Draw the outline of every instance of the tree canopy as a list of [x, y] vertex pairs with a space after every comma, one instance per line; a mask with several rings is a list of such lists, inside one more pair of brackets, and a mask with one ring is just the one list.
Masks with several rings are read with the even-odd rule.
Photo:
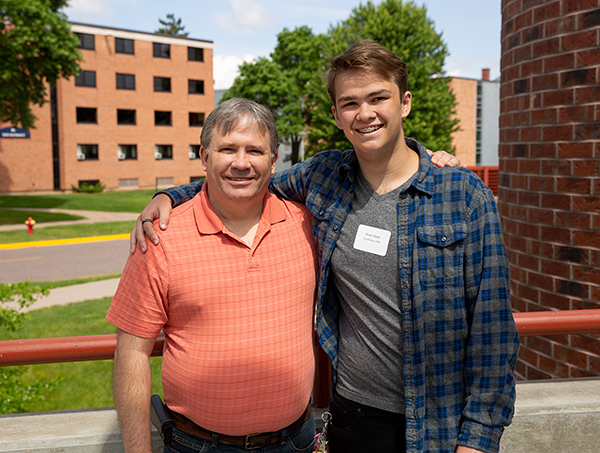
[[34, 128], [35, 118], [31, 109], [32, 104], [42, 106], [46, 101], [46, 83], [54, 84], [58, 78], [68, 78], [79, 73], [78, 61], [82, 58], [78, 51], [79, 39], [71, 33], [66, 16], [57, 10], [67, 5], [67, 0], [0, 0], [0, 16], [4, 19], [0, 23], [0, 121], [10, 123], [15, 126], [21, 125], [26, 129]]
[[184, 37], [188, 37], [189, 33], [185, 31], [185, 27], [181, 23], [181, 18], [177, 19], [175, 18], [174, 14], [166, 14], [166, 20], [159, 19], [159, 23], [163, 26], [158, 29], [154, 32], [157, 33], [166, 34]]
[[[448, 51], [441, 35], [435, 31], [433, 22], [427, 17], [426, 8], [400, 0], [385, 0], [378, 5], [369, 2], [354, 9], [348, 19], [330, 28], [327, 35], [314, 35], [309, 27], [301, 27], [291, 31], [284, 29], [278, 36], [277, 46], [269, 58], [259, 58], [256, 62], [244, 63], [240, 68], [240, 75], [222, 99], [241, 95], [269, 107], [276, 117], [280, 136], [289, 139], [292, 145], [307, 137], [306, 156], [325, 149], [347, 149], [352, 146], [335, 124], [331, 111], [331, 102], [326, 92], [323, 77], [331, 57], [342, 52], [359, 39], [372, 39], [396, 54], [408, 65], [408, 88], [413, 95], [413, 108], [410, 115], [404, 122], [405, 134], [418, 140], [430, 149], [451, 149], [451, 134], [458, 121], [449, 119], [456, 103], [443, 70]], [[293, 151], [292, 163], [298, 158]]]
[[305, 100], [308, 87], [313, 84], [320, 84], [319, 73], [323, 71], [325, 62], [323, 53], [326, 39], [325, 35], [314, 35], [309, 27], [301, 27], [292, 31], [285, 29], [278, 34], [276, 47], [270, 59], [262, 58], [250, 63], [244, 63], [239, 67], [240, 73], [233, 85], [224, 95], [222, 100], [238, 97], [249, 98], [269, 108], [274, 114], [279, 133], [282, 138], [289, 141], [292, 150], [291, 157], [292, 164], [298, 162], [300, 147], [306, 131], [306, 125], [311, 107]]

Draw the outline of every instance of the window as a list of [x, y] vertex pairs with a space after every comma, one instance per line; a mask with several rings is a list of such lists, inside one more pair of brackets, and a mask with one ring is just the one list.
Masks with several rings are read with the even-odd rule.
[[88, 108], [76, 107], [76, 113], [77, 123], [88, 124], [97, 124], [97, 108]]
[[480, 166], [482, 155], [482, 142], [481, 138], [482, 126], [482, 96], [481, 98], [482, 90], [481, 83], [482, 82], [478, 81], [477, 86], [477, 95], [476, 118], [476, 131], [475, 164]]
[[139, 187], [138, 178], [130, 178], [126, 179], [119, 179], [119, 188], [137, 188]]
[[119, 38], [115, 38], [115, 52], [117, 53], [130, 54], [134, 54], [134, 41], [130, 39]]
[[172, 117], [171, 112], [167, 111], [155, 111], [155, 125], [158, 126], [172, 126]]
[[155, 145], [155, 158], [156, 160], [167, 159], [172, 159], [173, 155], [172, 154], [172, 145]]
[[171, 92], [171, 80], [170, 78], [162, 77], [154, 77], [154, 91], [157, 92]]
[[136, 110], [118, 109], [117, 112], [117, 125], [136, 125]]
[[202, 127], [204, 124], [205, 117], [204, 113], [193, 112], [189, 112], [189, 126], [192, 127]]
[[96, 87], [96, 75], [95, 71], [81, 71], [75, 78], [75, 85], [85, 87]]
[[77, 158], [79, 161], [88, 160], [98, 160], [98, 144], [77, 144]]
[[94, 50], [95, 48], [94, 39], [94, 35], [91, 34], [79, 33], [76, 32], [75, 35], [79, 38], [80, 42], [80, 44], [78, 48], [90, 50]]
[[174, 178], [172, 177], [157, 177], [156, 180], [156, 187], [159, 188], [172, 187], [174, 183]]
[[203, 49], [201, 48], [188, 47], [188, 61], [196, 61], [203, 62], [204, 60], [204, 56]]
[[99, 184], [100, 182], [100, 180], [79, 180], [78, 183], [78, 187], [81, 188], [84, 186], [95, 186]]
[[206, 177], [202, 176], [191, 176], [190, 179], [190, 183], [193, 183], [197, 181], [206, 181]]
[[135, 90], [135, 75], [131, 74], [122, 74], [116, 73], [116, 85], [117, 89]]
[[137, 145], [118, 145], [117, 156], [119, 160], [137, 160]]
[[199, 159], [200, 157], [200, 145], [190, 145], [189, 148], [189, 159], [193, 160], [194, 159]]
[[204, 94], [204, 81], [196, 80], [191, 80], [190, 78], [189, 83], [189, 94]]
[[170, 58], [170, 45], [168, 44], [157, 43], [153, 43], [153, 56], [159, 58]]

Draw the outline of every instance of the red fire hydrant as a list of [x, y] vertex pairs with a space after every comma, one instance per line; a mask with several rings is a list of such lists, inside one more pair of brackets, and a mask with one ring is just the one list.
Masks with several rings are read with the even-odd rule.
[[28, 228], [28, 234], [33, 234], [33, 226], [35, 225], [36, 221], [31, 217], [29, 217], [25, 222]]

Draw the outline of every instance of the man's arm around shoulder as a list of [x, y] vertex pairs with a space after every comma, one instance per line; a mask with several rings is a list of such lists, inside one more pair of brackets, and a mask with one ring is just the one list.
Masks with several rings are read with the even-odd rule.
[[113, 376], [114, 396], [125, 449], [126, 453], [151, 453], [150, 395], [151, 391], [151, 379], [150, 368], [148, 359], [155, 343], [156, 338], [142, 338], [125, 332], [119, 329], [118, 334], [117, 346], [115, 354]]

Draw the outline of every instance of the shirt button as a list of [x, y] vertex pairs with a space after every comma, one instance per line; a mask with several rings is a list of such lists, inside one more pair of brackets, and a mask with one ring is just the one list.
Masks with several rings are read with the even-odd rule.
[[319, 211], [319, 216], [322, 216], [324, 213], [324, 211], [322, 210]]
[[338, 231], [338, 226], [333, 226], [333, 231], [337, 231], [336, 232]]
[[441, 238], [441, 242], [445, 242], [447, 241], [447, 237], [446, 236], [442, 236]]

